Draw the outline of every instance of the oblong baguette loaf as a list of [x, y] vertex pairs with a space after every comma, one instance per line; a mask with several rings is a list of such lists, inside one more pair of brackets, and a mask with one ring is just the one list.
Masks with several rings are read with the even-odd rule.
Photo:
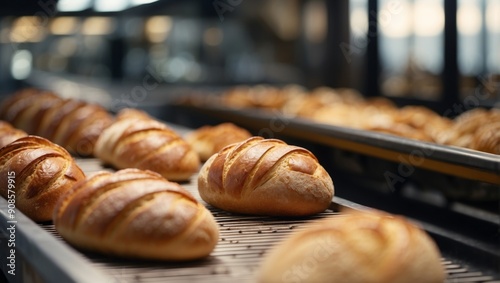
[[4, 121], [0, 121], [0, 148], [7, 145], [16, 140], [22, 137], [28, 136], [27, 135], [27, 133], [21, 130], [15, 128], [9, 123]]
[[106, 127], [112, 123], [112, 117], [104, 108], [99, 105], [85, 102], [73, 99], [65, 99], [46, 111], [36, 132], [38, 135], [43, 136], [54, 142], [63, 146], [71, 152], [81, 156], [91, 156], [96, 142], [99, 136]]
[[213, 126], [207, 125], [199, 128], [191, 132], [186, 136], [186, 140], [199, 155], [201, 161], [206, 161], [214, 154], [219, 152], [224, 147], [234, 143], [243, 141], [251, 137], [253, 135], [245, 129], [237, 126], [232, 123], [223, 123]]
[[257, 282], [275, 283], [298, 282], [400, 283], [410, 283], [419, 282], [436, 283], [444, 281], [445, 275], [440, 259], [440, 253], [432, 239], [422, 230], [401, 217], [380, 213], [355, 212], [323, 219], [291, 235], [268, 252], [263, 260], [257, 275]]
[[46, 111], [52, 108], [63, 99], [53, 93], [32, 88], [26, 88], [18, 91], [3, 101], [0, 107], [0, 115], [3, 120], [7, 121], [17, 128], [25, 131], [30, 134], [41, 136], [38, 132], [38, 129]]
[[0, 107], [0, 118], [10, 122], [14, 126], [25, 131], [30, 134], [40, 136], [60, 145], [72, 153], [81, 156], [88, 156], [92, 154], [94, 145], [102, 130], [110, 124], [112, 120], [112, 116], [102, 107], [96, 104], [89, 103], [73, 99], [64, 99], [51, 92], [32, 89], [25, 89], [18, 92], [5, 100]]
[[321, 212], [328, 208], [334, 193], [334, 186], [331, 178], [324, 168], [320, 165], [313, 154], [304, 148], [288, 145], [282, 141], [275, 139], [264, 139], [260, 137], [252, 137], [240, 143], [233, 144], [226, 147], [217, 154], [212, 156], [203, 166], [198, 177], [198, 186], [201, 197], [208, 203], [216, 207], [232, 212], [248, 214], [294, 216], [309, 215]]
[[142, 111], [131, 109], [124, 109], [118, 113], [116, 121], [103, 131], [96, 144], [94, 153], [96, 157], [118, 169], [131, 168], [135, 168], [154, 171], [160, 174], [168, 180], [175, 181], [181, 181], [188, 180], [192, 175], [198, 171], [200, 163], [197, 153], [193, 151], [189, 144], [184, 140], [175, 132], [164, 124], [155, 120]]
[[69, 242], [78, 247], [99, 252], [126, 257], [163, 260], [190, 260], [205, 257], [213, 250], [218, 240], [218, 227], [210, 212], [177, 183], [169, 182], [156, 173], [137, 169], [124, 169], [115, 173], [99, 172], [76, 184], [60, 201], [55, 209], [53, 218], [56, 230]]
[[[70, 189], [74, 183], [85, 178], [84, 174], [67, 151], [61, 147], [43, 138], [35, 136], [26, 136], [15, 141], [0, 149], [0, 184], [6, 184], [1, 186], [0, 194], [5, 198], [9, 198], [15, 194], [15, 206], [28, 217], [37, 222], [48, 221], [52, 219], [53, 209], [60, 196]], [[13, 173], [15, 176], [15, 183], [10, 187], [14, 192], [8, 192], [8, 176], [12, 176]]]

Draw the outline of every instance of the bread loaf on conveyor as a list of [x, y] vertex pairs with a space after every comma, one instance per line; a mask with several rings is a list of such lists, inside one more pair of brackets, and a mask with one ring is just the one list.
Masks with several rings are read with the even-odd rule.
[[200, 164], [198, 155], [184, 139], [174, 131], [164, 124], [154, 119], [142, 111], [133, 109], [123, 109], [118, 114], [115, 122], [105, 129], [97, 140], [94, 153], [96, 157], [118, 169], [131, 168], [135, 168], [154, 171], [160, 174], [168, 180], [173, 181], [184, 181], [189, 179], [192, 175], [198, 171]]
[[267, 283], [314, 282], [379, 283], [409, 283], [420, 282], [435, 283], [444, 282], [445, 274], [440, 258], [440, 252], [431, 238], [422, 230], [401, 217], [382, 213], [355, 212], [329, 217], [318, 221], [290, 236], [277, 245], [266, 254], [257, 273], [257, 282]]
[[27, 136], [16, 140], [0, 149], [0, 184], [6, 184], [1, 186], [0, 194], [6, 199], [15, 198], [15, 207], [34, 221], [41, 222], [51, 220], [55, 205], [61, 195], [70, 189], [76, 182], [85, 178], [84, 174], [67, 151], [63, 148], [43, 138], [36, 136]]
[[9, 123], [4, 121], [0, 121], [0, 148], [22, 137], [28, 136], [27, 135], [27, 133], [21, 130], [15, 128]]
[[206, 161], [214, 154], [218, 152], [223, 148], [228, 145], [245, 140], [251, 137], [253, 135], [245, 129], [237, 126], [231, 123], [224, 123], [213, 126], [207, 125], [190, 132], [186, 137], [186, 140], [199, 155], [201, 161]]
[[[399, 107], [386, 97], [366, 98], [356, 90], [347, 88], [339, 88], [319, 87], [310, 91], [294, 86], [286, 86], [282, 88], [269, 86], [245, 86], [241, 85], [227, 90], [219, 96], [210, 95], [198, 96], [193, 96], [190, 103], [197, 106], [224, 106], [237, 109], [250, 108], [272, 109], [276, 113], [280, 111], [288, 117], [295, 117], [304, 118], [317, 123], [378, 132], [421, 141], [467, 148], [500, 155], [500, 136], [497, 131], [498, 127], [488, 125], [500, 122], [500, 111], [497, 106], [489, 109], [479, 107], [463, 112], [453, 120], [443, 115], [456, 114], [450, 108], [441, 115], [427, 107], [414, 105]], [[260, 103], [263, 98], [271, 98], [265, 103]], [[219, 98], [213, 103], [211, 97]], [[183, 101], [190, 101], [187, 97]]]
[[330, 205], [334, 192], [334, 188], [332, 179], [313, 154], [304, 148], [288, 145], [284, 142], [276, 139], [264, 139], [260, 137], [252, 137], [244, 141], [227, 146], [218, 153], [214, 155], [203, 165], [198, 178], [198, 186], [201, 197], [208, 203], [214, 206], [231, 212], [262, 215], [298, 216], [315, 214], [324, 211]]
[[188, 192], [178, 184], [166, 180], [157, 173], [135, 169], [125, 169], [114, 173], [106, 172], [98, 172], [75, 185], [71, 191], [61, 198], [54, 212], [53, 220], [57, 231], [70, 243], [80, 248], [124, 257], [163, 260], [193, 260], [209, 255], [218, 241], [219, 233], [218, 227], [211, 213]]
[[99, 105], [86, 102], [74, 99], [64, 99], [51, 92], [34, 89], [30, 89], [21, 90], [4, 100], [0, 107], [0, 118], [11, 123], [14, 127], [23, 130], [32, 135], [37, 135], [48, 139], [53, 142], [62, 146], [71, 153], [80, 156], [89, 156], [92, 154], [94, 145], [98, 137], [104, 128], [110, 124], [112, 120], [112, 115], [105, 109]]
[[481, 108], [477, 108], [465, 112], [455, 118], [454, 122], [450, 128], [440, 134], [441, 139], [440, 142], [454, 146], [464, 147], [495, 154], [500, 154], [500, 110], [494, 108], [489, 110]]

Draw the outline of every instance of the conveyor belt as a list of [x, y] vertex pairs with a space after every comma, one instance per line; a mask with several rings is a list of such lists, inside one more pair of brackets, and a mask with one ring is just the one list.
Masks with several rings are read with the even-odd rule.
[[[282, 218], [255, 216], [235, 215], [210, 206], [203, 201], [198, 194], [195, 175], [189, 182], [181, 184], [210, 209], [219, 225], [221, 234], [219, 243], [209, 258], [199, 261], [183, 263], [148, 262], [118, 259], [85, 252], [82, 253], [91, 261], [94, 266], [115, 278], [117, 282], [179, 282], [254, 282], [254, 275], [259, 266], [262, 258], [269, 249], [292, 232], [306, 227], [309, 222], [315, 219], [332, 216], [342, 217], [334, 204], [330, 210], [315, 216], [303, 218]], [[443, 264], [448, 274], [448, 282], [494, 282], [492, 276], [486, 275], [479, 271], [471, 270], [464, 266], [448, 259], [442, 259]], [[87, 174], [103, 169], [98, 161], [94, 159], [79, 159], [78, 163]], [[56, 237], [60, 238], [51, 224], [41, 226]]]
[[[60, 282], [75, 280], [81, 282], [109, 281], [114, 282], [248, 282], [255, 282], [255, 274], [263, 257], [268, 250], [288, 235], [307, 226], [311, 220], [326, 217], [342, 217], [338, 210], [345, 208], [348, 201], [335, 198], [330, 209], [314, 217], [288, 218], [236, 215], [208, 206], [220, 226], [220, 241], [210, 256], [203, 260], [180, 263], [175, 263], [152, 261], [144, 261], [121, 259], [83, 251], [76, 251], [59, 236], [52, 223], [36, 224], [26, 219], [20, 223], [23, 227], [19, 229], [18, 242], [23, 244], [18, 253], [24, 253], [25, 266], [33, 265], [31, 272], [41, 272], [36, 276], [31, 275], [30, 278], [41, 278], [51, 282], [56, 282], [55, 278], [62, 278]], [[447, 282], [499, 282], [491, 273], [469, 267], [458, 260], [443, 257], [442, 261], [447, 273]], [[77, 162], [87, 174], [102, 170], [113, 170], [101, 166], [100, 162], [94, 159], [78, 159]], [[182, 185], [201, 201], [197, 192], [196, 177]], [[25, 281], [21, 274], [14, 278], [19, 282]], [[0, 226], [0, 241], [6, 227]], [[353, 204], [346, 207], [358, 209], [360, 206]], [[2, 209], [6, 202], [0, 198], [0, 205]], [[6, 217], [2, 212], [0, 217]]]

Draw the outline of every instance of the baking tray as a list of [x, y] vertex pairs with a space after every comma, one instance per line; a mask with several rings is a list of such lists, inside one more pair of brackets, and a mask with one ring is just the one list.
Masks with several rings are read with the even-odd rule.
[[[290, 233], [305, 228], [310, 221], [325, 217], [339, 217], [340, 212], [346, 209], [365, 210], [370, 208], [335, 196], [328, 210], [315, 216], [295, 218], [283, 218], [232, 214], [210, 206], [202, 201], [197, 191], [196, 175], [191, 180], [181, 184], [188, 190], [212, 212], [220, 228], [220, 240], [212, 254], [207, 259], [182, 263], [128, 260], [105, 256], [76, 249], [65, 242], [55, 230], [52, 223], [36, 224], [19, 212], [16, 213], [16, 239], [17, 275], [6, 277], [13, 282], [192, 282], [255, 282], [254, 275], [265, 253]], [[498, 246], [483, 248], [477, 240], [468, 238], [433, 224], [410, 219], [426, 230], [435, 239], [443, 254], [442, 263], [447, 271], [447, 282], [500, 282], [499, 267], [500, 259]], [[8, 225], [7, 204], [6, 199], [0, 198], [0, 245], [5, 246]], [[112, 169], [103, 167], [97, 159], [77, 159], [77, 163], [87, 174], [101, 170], [113, 171]], [[3, 272], [6, 273], [6, 250], [1, 248], [0, 262]]]
[[203, 124], [230, 121], [250, 130], [255, 134], [267, 137], [275, 137], [306, 146], [311, 149], [326, 166], [334, 170], [344, 170], [358, 177], [377, 179], [389, 191], [395, 191], [405, 183], [415, 182], [421, 187], [429, 187], [442, 190], [448, 197], [495, 201], [500, 199], [500, 155], [493, 154], [462, 148], [430, 143], [382, 133], [317, 123], [306, 119], [286, 116], [278, 110], [246, 109], [235, 109], [214, 105], [195, 105], [174, 104], [165, 106], [172, 122], [184, 124], [194, 128]]

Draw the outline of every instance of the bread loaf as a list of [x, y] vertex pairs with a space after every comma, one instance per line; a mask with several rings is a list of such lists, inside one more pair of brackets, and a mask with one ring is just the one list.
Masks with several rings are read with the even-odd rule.
[[186, 140], [198, 154], [201, 160], [202, 161], [206, 161], [214, 154], [218, 152], [223, 148], [228, 145], [245, 140], [251, 137], [251, 133], [246, 130], [231, 123], [224, 123], [214, 126], [204, 126], [193, 131], [186, 136]]
[[0, 192], [4, 198], [11, 198], [10, 195], [15, 195], [15, 206], [28, 217], [35, 221], [41, 222], [51, 220], [54, 207], [60, 196], [68, 190], [78, 181], [84, 179], [84, 174], [74, 161], [70, 155], [65, 149], [43, 138], [35, 136], [26, 136], [15, 141], [0, 149], [0, 184], [10, 184], [8, 180], [9, 176], [15, 176], [15, 184], [9, 188], [13, 191], [8, 192], [8, 186], [2, 185]]
[[236, 87], [225, 92], [221, 98], [223, 104], [233, 108], [257, 108], [276, 109], [282, 107], [286, 100], [286, 94], [278, 88], [268, 85], [257, 85], [252, 87], [244, 86]]
[[4, 121], [0, 121], [0, 148], [22, 137], [28, 136], [27, 135], [27, 133], [21, 130], [19, 130], [15, 128], [9, 123]]
[[154, 171], [157, 172], [167, 179], [173, 181], [181, 181], [188, 180], [192, 175], [198, 171], [200, 163], [197, 153], [193, 151], [189, 144], [184, 140], [175, 132], [164, 124], [155, 120], [142, 111], [131, 109], [124, 109], [118, 113], [116, 121], [103, 131], [96, 143], [94, 152], [95, 156], [118, 169], [131, 168], [135, 168]]
[[451, 127], [445, 131], [442, 132], [440, 136], [440, 142], [449, 145], [469, 148], [496, 154], [500, 154], [500, 135], [498, 134], [498, 130], [500, 122], [500, 110], [494, 108], [489, 110], [482, 108], [476, 108], [465, 112], [455, 118]]
[[489, 153], [500, 155], [500, 120], [491, 123], [487, 123], [478, 129], [474, 135], [471, 142], [470, 147], [473, 149]]
[[211, 157], [203, 166], [199, 174], [198, 185], [201, 197], [208, 203], [216, 207], [232, 212], [248, 214], [294, 216], [309, 215], [321, 212], [328, 208], [334, 193], [334, 186], [331, 178], [312, 153], [303, 148], [288, 145], [282, 141], [274, 139], [264, 139], [260, 137], [252, 137], [242, 142], [230, 145]]
[[73, 154], [81, 156], [88, 156], [92, 154], [94, 145], [98, 137], [104, 128], [110, 124], [112, 120], [112, 116], [101, 106], [73, 99], [63, 99], [51, 92], [41, 91], [34, 89], [26, 89], [20, 91], [3, 102], [0, 108], [0, 117], [5, 120], [13, 124], [17, 128], [24, 130], [29, 134], [36, 135], [47, 138], [49, 140], [62, 146]]
[[213, 250], [218, 240], [218, 227], [211, 213], [178, 184], [167, 181], [157, 173], [135, 169], [125, 169], [115, 173], [99, 172], [76, 184], [71, 191], [61, 198], [54, 212], [53, 220], [56, 229], [66, 241], [78, 247], [98, 252], [132, 258], [163, 260], [190, 260], [205, 257]]
[[257, 274], [258, 282], [274, 283], [299, 282], [393, 283], [410, 283], [419, 282], [434, 283], [443, 282], [445, 278], [444, 270], [441, 263], [439, 251], [432, 239], [422, 230], [401, 217], [380, 213], [368, 213], [358, 212], [323, 219], [290, 236], [267, 253]]
[[[498, 107], [490, 109], [476, 108], [466, 111], [453, 120], [440, 115], [427, 107], [410, 105], [399, 108], [394, 102], [384, 97], [365, 98], [357, 90], [346, 88], [339, 88], [319, 87], [309, 91], [294, 85], [279, 88], [268, 86], [241, 86], [226, 90], [221, 96], [195, 94], [199, 97], [192, 97], [198, 107], [215, 105], [217, 107], [224, 106], [234, 108], [257, 108], [278, 111], [288, 117], [296, 117], [305, 118], [317, 123], [378, 132], [422, 141], [468, 148], [486, 152], [498, 154], [495, 148], [500, 147], [500, 140], [496, 134], [490, 134], [487, 124], [500, 122], [500, 111]], [[217, 98], [215, 103], [212, 98]]]

